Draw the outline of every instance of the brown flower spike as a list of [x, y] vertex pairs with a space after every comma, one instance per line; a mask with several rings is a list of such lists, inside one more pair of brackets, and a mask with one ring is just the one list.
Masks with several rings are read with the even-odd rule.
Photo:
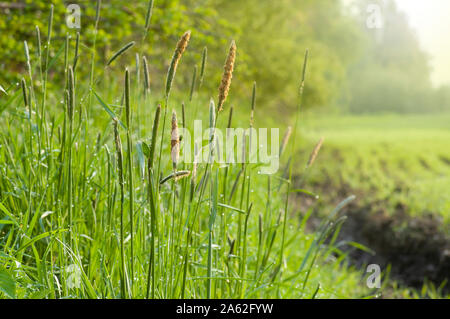
[[219, 94], [218, 109], [219, 113], [223, 109], [223, 105], [227, 97], [229, 90], [231, 82], [235, 59], [236, 53], [236, 45], [233, 39], [230, 46], [229, 51], [224, 67], [224, 71], [219, 89]]
[[289, 126], [286, 131], [284, 137], [283, 135], [282, 143], [280, 149], [280, 156], [282, 155], [287, 145], [291, 135], [292, 131], [292, 127], [290, 126]]
[[177, 66], [187, 46], [190, 39], [191, 32], [190, 30], [185, 32], [178, 42], [176, 46], [176, 48], [172, 57], [171, 64], [170, 64], [167, 76], [166, 87], [166, 96], [168, 96], [169, 95], [173, 80], [174, 77], [176, 72]]
[[314, 162], [316, 158], [323, 143], [324, 139], [323, 136], [316, 145], [311, 154], [309, 159], [307, 163], [307, 167], [311, 166]]
[[174, 64], [176, 69], [176, 67], [179, 61], [187, 46], [190, 39], [191, 31], [189, 30], [187, 31], [186, 31], [180, 39], [177, 44], [176, 49], [174, 53], [174, 59], [175, 63]]

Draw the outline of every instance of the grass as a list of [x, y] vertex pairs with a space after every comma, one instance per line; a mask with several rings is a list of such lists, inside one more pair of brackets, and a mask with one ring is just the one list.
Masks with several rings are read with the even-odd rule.
[[[364, 226], [364, 230], [376, 226], [375, 222], [381, 214], [392, 218], [393, 226], [385, 235], [379, 233], [377, 237], [392, 240], [404, 238], [412, 239], [411, 245], [403, 247], [405, 253], [409, 255], [408, 248], [420, 255], [435, 248], [432, 239], [425, 246], [413, 246], [428, 236], [436, 238], [448, 238], [450, 198], [447, 191], [450, 186], [449, 144], [450, 132], [448, 125], [450, 114], [416, 114], [348, 115], [333, 115], [314, 112], [303, 112], [300, 129], [301, 147], [297, 147], [296, 156], [299, 163], [306, 163], [313, 157], [315, 148], [324, 141], [312, 167], [300, 165], [294, 172], [293, 180], [295, 194], [291, 201], [293, 205], [292, 210], [299, 212], [301, 216], [322, 218], [350, 193], [356, 195], [349, 213], [361, 214], [372, 213], [373, 218], [363, 219], [373, 224]], [[393, 278], [388, 278], [379, 293], [388, 298], [448, 298], [448, 294], [442, 291], [447, 282], [431, 282], [425, 279], [422, 288], [414, 289], [398, 282]], [[373, 241], [368, 245], [377, 245], [376, 241], [365, 237], [366, 241]], [[386, 255], [389, 251], [396, 244], [386, 246]], [[337, 241], [350, 240], [346, 234]], [[423, 228], [414, 226], [418, 222], [423, 223]], [[343, 251], [350, 252], [355, 248], [347, 247]], [[389, 267], [384, 267], [385, 275], [390, 272]], [[318, 227], [310, 227], [309, 231], [313, 230], [317, 232]], [[268, 119], [268, 125], [273, 125], [273, 119]], [[425, 229], [424, 233], [414, 231], [418, 229]], [[430, 236], [434, 225], [438, 226]], [[292, 129], [287, 128], [287, 136]], [[285, 170], [284, 176], [288, 176]], [[377, 252], [383, 256], [383, 252]]]
[[[260, 175], [258, 164], [249, 163], [227, 165], [178, 162], [171, 149], [179, 140], [173, 141], [170, 128], [165, 125], [169, 107], [182, 116], [178, 124], [192, 131], [194, 119], [201, 119], [212, 128], [222, 128], [244, 123], [246, 127], [258, 126], [257, 92], [254, 84], [250, 103], [234, 110], [225, 100], [233, 95], [231, 77], [237, 49], [233, 41], [226, 60], [218, 101], [210, 100], [202, 89], [202, 83], [209, 80], [206, 71], [207, 51], [204, 47], [198, 77], [197, 66], [192, 66], [192, 82], [181, 87], [175, 85], [176, 70], [191, 35], [187, 31], [176, 45], [167, 75], [149, 74], [151, 57], [143, 59], [142, 71], [137, 54], [136, 71], [121, 66], [118, 59], [139, 49], [139, 43], [130, 42], [114, 53], [104, 65], [96, 61], [95, 42], [89, 49], [83, 43], [83, 34], [77, 35], [75, 44], [68, 36], [64, 41], [64, 60], [58, 57], [51, 59], [52, 10], [50, 10], [46, 45], [39, 49], [37, 62], [30, 59], [21, 86], [10, 86], [0, 98], [0, 297], [7, 298], [335, 298], [376, 297], [381, 291], [366, 288], [363, 273], [348, 265], [346, 256], [334, 242], [344, 218], [338, 214], [354, 197], [346, 198], [336, 206], [325, 210], [317, 233], [308, 233], [305, 227], [312, 211], [300, 212], [292, 203], [293, 181], [300, 167], [310, 166], [296, 153], [299, 147], [309, 154], [313, 149], [295, 139], [322, 134], [326, 135], [324, 147], [338, 143], [343, 150], [353, 145], [352, 132], [341, 132], [333, 138], [316, 127], [332, 127], [342, 122], [311, 123], [307, 131], [300, 130], [300, 124], [308, 123], [302, 116], [301, 101], [307, 66], [305, 55], [301, 88], [290, 141], [286, 137], [281, 158], [283, 168], [274, 175]], [[48, 89], [48, 71], [64, 73], [66, 79], [63, 87]], [[197, 151], [206, 150], [207, 156], [214, 157], [214, 132], [197, 145]], [[320, 153], [309, 173], [314, 181], [318, 176], [318, 167], [328, 167]], [[143, 37], [147, 35], [153, 4], [150, 0]], [[77, 72], [81, 65], [88, 65], [91, 69], [87, 76]], [[98, 1], [95, 23], [97, 32], [101, 7]], [[38, 69], [41, 80], [37, 86], [32, 76]], [[421, 155], [431, 161], [432, 156], [426, 152]], [[89, 59], [81, 52], [90, 49]], [[150, 87], [150, 80], [161, 84]], [[181, 103], [187, 95], [190, 103]], [[309, 187], [305, 178], [301, 187]]]
[[399, 204], [408, 208], [408, 213], [417, 216], [427, 213], [431, 213], [443, 219], [443, 226], [450, 222], [450, 199], [448, 191], [450, 184], [450, 130], [448, 126], [450, 115], [445, 114], [435, 115], [399, 115], [318, 117], [313, 115], [305, 116], [304, 136], [312, 142], [324, 135], [326, 142], [316, 167], [309, 176], [312, 183], [320, 183], [328, 176], [332, 183], [330, 187], [341, 188], [345, 186], [359, 193], [361, 202], [374, 202], [381, 201], [388, 211], [394, 211], [390, 208]]

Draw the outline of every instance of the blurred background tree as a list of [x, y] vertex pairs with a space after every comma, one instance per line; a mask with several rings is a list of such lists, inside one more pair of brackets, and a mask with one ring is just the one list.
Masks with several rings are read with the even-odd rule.
[[[400, 12], [393, 1], [358, 0], [354, 2], [356, 10], [356, 20], [365, 39], [363, 53], [358, 61], [350, 66], [348, 70], [348, 76], [352, 90], [348, 106], [350, 111], [359, 113], [386, 112], [412, 112], [438, 110], [439, 106], [435, 104], [434, 96], [437, 92], [433, 90], [430, 79], [431, 70], [428, 61], [428, 57], [421, 49], [415, 34], [408, 24], [405, 14]], [[368, 15], [367, 8], [374, 4], [378, 5], [382, 19], [379, 27], [371, 26]]]
[[244, 81], [240, 87], [244, 87], [250, 92], [249, 84], [253, 79], [258, 82], [260, 99], [280, 113], [285, 114], [286, 109], [295, 107], [297, 90], [300, 80], [304, 53], [307, 48], [311, 51], [309, 62], [304, 105], [308, 107], [315, 107], [335, 105], [341, 94], [341, 89], [346, 81], [346, 70], [349, 64], [358, 55], [359, 31], [357, 27], [349, 17], [344, 15], [340, 2], [324, 0], [308, 0], [304, 1], [288, 0], [279, 1], [261, 0], [250, 0], [246, 1], [232, 0], [218, 1], [218, 9], [221, 15], [234, 24], [239, 24], [241, 32], [238, 38], [238, 42], [241, 54], [240, 58], [244, 61], [245, 71]]
[[[193, 35], [187, 60], [189, 64], [200, 59], [203, 47], [207, 46], [214, 56], [215, 51], [225, 52], [227, 43], [234, 29], [227, 21], [219, 17], [210, 0], [190, 1], [168, 0], [154, 0], [149, 32], [143, 41], [145, 21], [149, 0], [143, 0], [128, 2], [121, 0], [102, 1], [100, 19], [96, 45], [98, 64], [103, 65], [111, 55], [125, 44], [133, 40], [138, 44], [116, 63], [134, 65], [136, 53], [145, 54], [149, 59], [153, 74], [164, 77], [178, 38], [189, 28]], [[51, 2], [46, 0], [16, 0], [9, 2], [0, 2], [0, 65], [2, 71], [0, 82], [7, 83], [17, 82], [20, 78], [20, 73], [25, 68], [24, 41], [27, 41], [31, 53], [36, 53], [36, 38], [35, 25], [40, 29], [43, 47], [47, 40], [47, 25]], [[81, 33], [80, 62], [77, 67], [78, 73], [89, 72], [90, 65], [81, 61], [89, 61], [91, 54], [89, 50], [93, 45], [96, 8], [96, 1], [88, 0], [75, 1], [81, 10], [81, 26], [80, 30], [68, 28], [65, 22], [67, 6], [74, 1], [53, 1], [54, 11], [51, 57], [55, 57], [64, 44], [66, 34], [70, 35], [73, 48], [77, 31]], [[63, 60], [63, 53], [58, 58]]]
[[[258, 83], [258, 105], [274, 115], [285, 116], [295, 107], [304, 51], [309, 47], [310, 53], [304, 104], [306, 108], [363, 113], [372, 112], [417, 112], [450, 110], [450, 89], [445, 87], [437, 89], [431, 86], [428, 61], [405, 17], [396, 7], [393, 0], [355, 0], [351, 10], [343, 1], [327, 0], [245, 0], [155, 0], [149, 33], [143, 42], [143, 36], [148, 0], [128, 2], [121, 0], [102, 1], [97, 46], [97, 62], [100, 66], [120, 47], [132, 40], [138, 44], [114, 64], [135, 66], [135, 53], [146, 55], [150, 62], [153, 88], [163, 86], [166, 71], [175, 44], [181, 34], [189, 28], [192, 32], [192, 38], [176, 79], [189, 86], [194, 64], [199, 66], [203, 47], [208, 47], [207, 80], [203, 85], [211, 96], [216, 96], [226, 50], [231, 39], [235, 39], [238, 46], [238, 56], [232, 90], [237, 103], [249, 101], [252, 81]], [[41, 29], [42, 42], [46, 42], [47, 24], [50, 1], [40, 0], [14, 0], [6, 2], [0, 1], [0, 85], [7, 87], [20, 79], [24, 66], [23, 41], [27, 41], [32, 54], [36, 52], [35, 25]], [[80, 61], [88, 61], [93, 40], [96, 1], [80, 0], [75, 2], [81, 7], [81, 36]], [[65, 22], [66, 6], [74, 1], [54, 1], [55, 8], [53, 37], [51, 53], [53, 58], [63, 46], [66, 33], [70, 33], [72, 47], [77, 30], [67, 28]], [[379, 4], [384, 23], [380, 29], [367, 27], [368, 5]], [[85, 74], [89, 73], [89, 64], [80, 62], [77, 71]], [[52, 69], [50, 76], [56, 80], [63, 74]]]

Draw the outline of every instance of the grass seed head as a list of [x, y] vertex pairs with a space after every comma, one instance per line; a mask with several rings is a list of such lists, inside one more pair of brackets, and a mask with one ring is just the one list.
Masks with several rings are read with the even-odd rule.
[[323, 136], [316, 145], [313, 150], [307, 163], [307, 167], [311, 166], [314, 162], [323, 143], [324, 139]]
[[36, 24], [35, 28], [36, 32], [36, 36], [37, 52], [37, 56], [40, 57], [41, 55], [41, 41], [40, 30], [38, 26]]
[[149, 93], [150, 91], [150, 75], [148, 67], [148, 62], [146, 57], [144, 56], [143, 55], [143, 60], [144, 78], [144, 92]]
[[161, 110], [161, 106], [162, 105], [158, 104], [156, 110], [152, 131], [152, 137], [150, 149], [150, 153], [148, 165], [149, 168], [152, 168], [153, 165], [154, 155], [156, 144], [157, 135], [160, 119]]
[[181, 105], [182, 107], [182, 127], [184, 128], [186, 127], [185, 116], [185, 105], [184, 100]]
[[174, 172], [164, 178], [160, 180], [160, 185], [161, 185], [172, 179], [176, 179], [174, 180], [177, 181], [182, 178], [187, 177], [190, 175], [190, 171], [186, 170], [182, 170], [184, 171], [180, 171]]
[[176, 48], [174, 55], [176, 64], [178, 63], [187, 46], [190, 39], [191, 31], [189, 30], [185, 32], [178, 42]]
[[95, 27], [96, 31], [98, 29], [98, 25], [100, 17], [101, 1], [102, 0], [97, 0], [96, 10], [95, 23]]
[[210, 99], [209, 116], [209, 124], [210, 128], [215, 128], [216, 117], [214, 101], [213, 99]]
[[289, 126], [286, 131], [284, 136], [283, 137], [282, 143], [280, 149], [280, 157], [284, 151], [286, 147], [292, 132], [292, 128], [293, 127]]
[[26, 60], [29, 64], [30, 61], [29, 50], [28, 46], [27, 41], [24, 41], [24, 49]]
[[65, 50], [64, 61], [65, 71], [67, 74], [68, 70], [68, 66], [69, 50], [69, 35], [70, 34], [66, 33], [65, 40]]
[[75, 83], [73, 71], [72, 67], [69, 67], [68, 76], [68, 90], [69, 96], [68, 103], [69, 119], [72, 120], [73, 118], [74, 111], [75, 105]]
[[78, 31], [76, 35], [76, 40], [74, 56], [73, 64], [73, 68], [75, 71], [77, 63], [79, 55], [79, 46], [80, 34]]
[[233, 106], [230, 107], [230, 108], [228, 120], [227, 124], [227, 128], [231, 128], [232, 123], [233, 111]]
[[[21, 83], [22, 91], [25, 107], [28, 107], [28, 102], [27, 89], [26, 82], [24, 78], [22, 78]], [[31, 118], [31, 113], [30, 116]]]
[[207, 57], [207, 47], [204, 47], [202, 54], [201, 68], [200, 75], [200, 85], [202, 84], [204, 76], [205, 69], [206, 65]]
[[256, 82], [253, 83], [252, 93], [251, 108], [250, 125], [252, 127], [253, 127], [254, 121], [254, 113], [256, 102]]
[[224, 70], [221, 82], [219, 89], [218, 108], [219, 112], [223, 109], [223, 105], [228, 95], [229, 90], [231, 82], [235, 59], [236, 53], [236, 45], [233, 39], [230, 46], [228, 55], [224, 66]]
[[51, 4], [50, 9], [50, 11], [48, 19], [48, 26], [47, 39], [47, 43], [50, 43], [52, 34], [53, 20], [54, 10], [54, 6], [55, 5]]
[[190, 171], [178, 171], [175, 175], [175, 180], [177, 181], [181, 179], [189, 176], [190, 175]]
[[178, 42], [176, 46], [176, 48], [172, 57], [171, 64], [170, 64], [167, 76], [166, 85], [166, 97], [168, 97], [170, 92], [173, 80], [174, 77], [176, 72], [177, 66], [188, 44], [190, 39], [191, 32], [192, 31], [188, 30], [183, 35]]
[[177, 118], [176, 113], [177, 112], [173, 111], [172, 116], [172, 124], [171, 145], [171, 154], [172, 162], [174, 170], [176, 169], [176, 166], [178, 162], [180, 149], [179, 146], [179, 136]]
[[106, 64], [106, 66], [108, 66], [115, 60], [125, 52], [129, 49], [135, 45], [135, 41], [131, 41], [131, 42], [127, 44], [120, 49], [110, 58]]
[[147, 31], [150, 25], [151, 15], [152, 17], [153, 4], [154, 0], [149, 0], [145, 21], [145, 30]]

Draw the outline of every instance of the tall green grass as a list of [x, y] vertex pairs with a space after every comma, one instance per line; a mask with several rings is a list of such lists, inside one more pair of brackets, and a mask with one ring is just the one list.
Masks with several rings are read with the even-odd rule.
[[[181, 141], [168, 131], [179, 125], [192, 131], [194, 116], [186, 116], [186, 111], [208, 121], [213, 130], [208, 140], [196, 146], [196, 156], [207, 149], [209, 159], [215, 158], [215, 128], [231, 127], [236, 113], [252, 128], [255, 124], [257, 92], [254, 84], [250, 103], [234, 110], [225, 101], [232, 92], [233, 65], [240, 60], [233, 40], [225, 60], [224, 72], [217, 101], [203, 98], [202, 83], [206, 78], [207, 48], [203, 50], [199, 77], [195, 66], [190, 86], [175, 87], [176, 70], [191, 36], [189, 31], [182, 35], [172, 56], [163, 92], [150, 91], [150, 80], [163, 82], [159, 75], [150, 75], [147, 57], [143, 57], [143, 82], [139, 76], [140, 62], [135, 73], [117, 63], [121, 57], [129, 55], [139, 44], [130, 42], [117, 51], [102, 65], [97, 65], [94, 40], [89, 59], [85, 60], [82, 34], [78, 34], [74, 43], [68, 36], [65, 40], [65, 58], [62, 66], [50, 60], [53, 9], [50, 9], [46, 50], [38, 49], [36, 65], [32, 60], [26, 45], [27, 71], [20, 88], [9, 88], [8, 95], [23, 94], [23, 103], [9, 99], [3, 107], [1, 136], [0, 219], [0, 271], [5, 274], [5, 285], [1, 284], [0, 296], [35, 298], [181, 298], [327, 297], [360, 296], [368, 292], [358, 284], [359, 274], [344, 267], [343, 254], [334, 262], [324, 263], [321, 258], [325, 239], [338, 229], [334, 223], [338, 211], [350, 198], [330, 214], [317, 234], [307, 234], [304, 228], [307, 218], [290, 208], [289, 202], [293, 191], [293, 169], [296, 159], [296, 143], [307, 60], [305, 55], [287, 176], [283, 170], [271, 177], [258, 174], [259, 165], [247, 160], [243, 164], [179, 163], [171, 150]], [[65, 73], [65, 86], [48, 96], [47, 83], [50, 66], [52, 71]], [[169, 105], [176, 110], [181, 107], [182, 122], [174, 116], [171, 129], [165, 126]], [[183, 91], [189, 98], [189, 104], [169, 100], [172, 91]], [[153, 0], [149, 2], [143, 39], [149, 28]], [[75, 70], [82, 64], [90, 65], [90, 72], [86, 78]], [[98, 1], [94, 32], [100, 28], [100, 1]], [[36, 67], [44, 81], [35, 87], [33, 77]], [[111, 71], [124, 74], [124, 82], [111, 76]], [[147, 117], [154, 120], [151, 128], [141, 125]], [[110, 80], [121, 92], [105, 89]], [[220, 115], [229, 107], [228, 120]], [[192, 111], [193, 100], [200, 107]], [[122, 147], [122, 139], [126, 139], [126, 148]], [[251, 144], [251, 136], [243, 144]], [[315, 267], [320, 261], [322, 268]]]

